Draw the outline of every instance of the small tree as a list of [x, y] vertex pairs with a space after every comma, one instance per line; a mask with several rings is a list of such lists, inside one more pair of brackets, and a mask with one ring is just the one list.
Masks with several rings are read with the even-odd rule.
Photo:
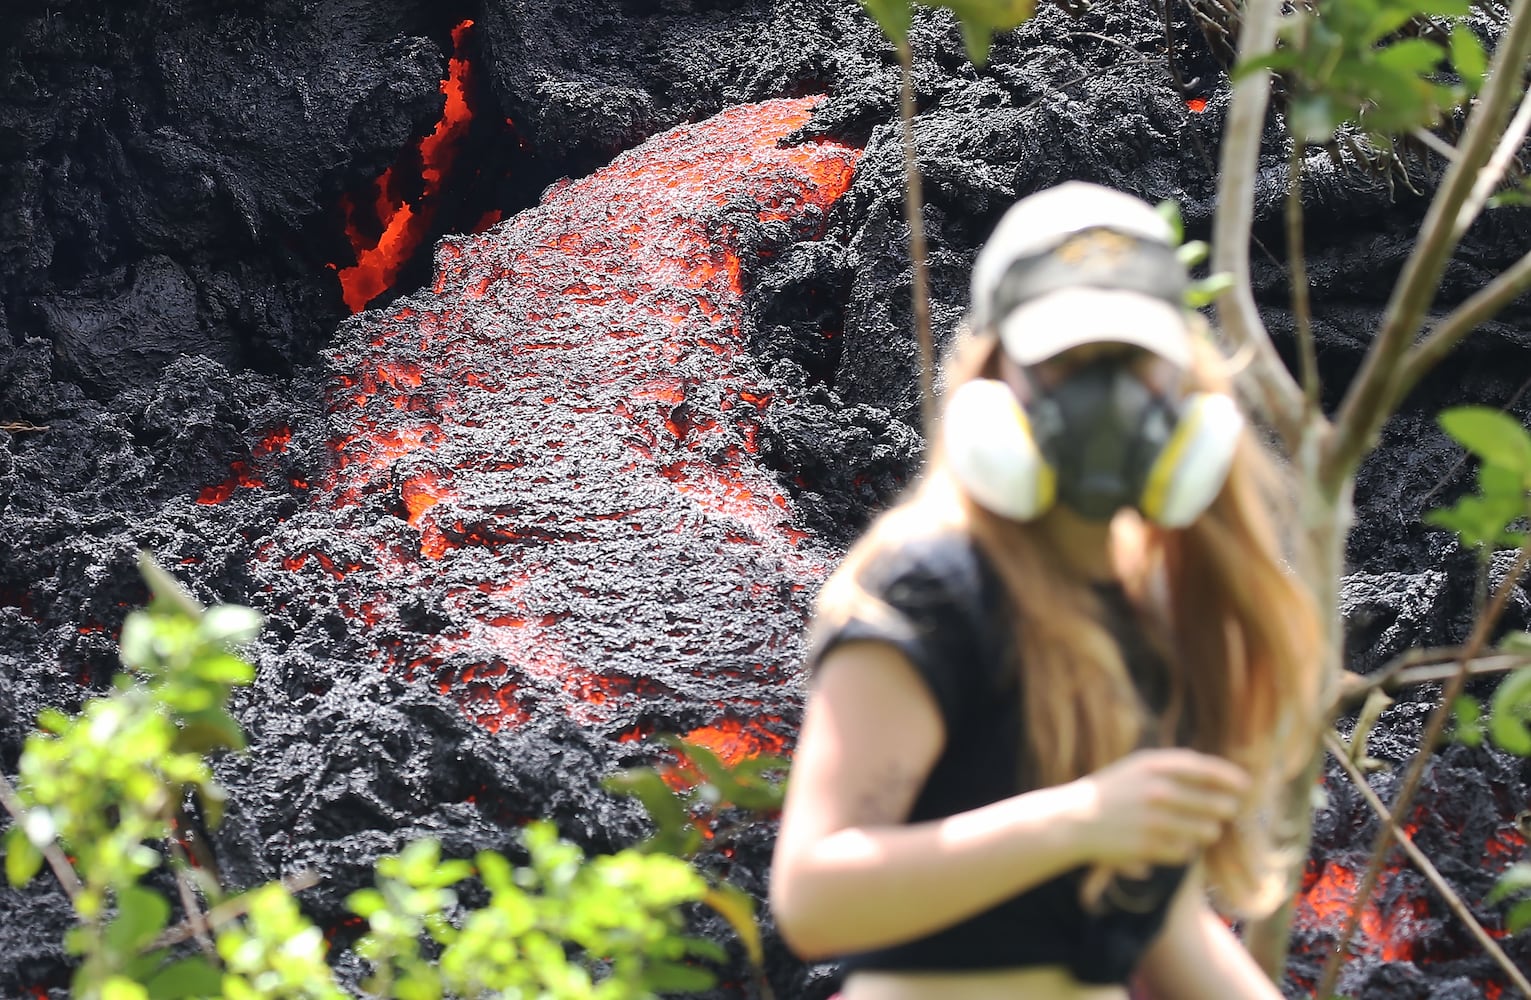
[[[1508, 528], [1531, 509], [1531, 442], [1511, 419], [1489, 426], [1481, 412], [1446, 417], [1446, 428], [1484, 460], [1479, 496], [1435, 518], [1471, 545], [1515, 544], [1520, 553], [1443, 678], [1439, 669], [1414, 669], [1407, 658], [1364, 680], [1344, 669], [1339, 601], [1346, 538], [1354, 520], [1353, 490], [1360, 465], [1409, 391], [1470, 333], [1531, 287], [1531, 252], [1439, 320], [1425, 322], [1442, 274], [1456, 246], [1502, 184], [1531, 127], [1531, 107], [1522, 78], [1531, 50], [1531, 0], [1513, 0], [1490, 59], [1468, 25], [1469, 0], [1249, 0], [1240, 6], [1222, 5], [1239, 37], [1233, 94], [1221, 148], [1212, 266], [1224, 289], [1216, 300], [1218, 324], [1234, 347], [1251, 355], [1241, 386], [1289, 454], [1302, 482], [1298, 570], [1317, 602], [1326, 630], [1324, 742], [1349, 765], [1355, 754], [1329, 726], [1337, 714], [1381, 686], [1444, 679], [1448, 683], [1393, 805], [1384, 808], [1355, 768], [1353, 776], [1384, 818], [1373, 856], [1317, 995], [1327, 997], [1390, 844], [1399, 841], [1520, 989], [1531, 996], [1531, 986], [1399, 828], [1448, 719], [1455, 713], [1470, 733], [1476, 709], [1458, 697], [1468, 675], [1524, 667], [1524, 655], [1480, 656], [1527, 562], [1527, 542]], [[1361, 366], [1333, 419], [1319, 409], [1319, 380], [1302, 251], [1301, 163], [1308, 143], [1329, 144], [1339, 130], [1381, 162], [1390, 157], [1395, 137], [1412, 135], [1437, 151], [1447, 166]], [[1255, 304], [1249, 259], [1255, 183], [1274, 71], [1286, 82], [1290, 175], [1287, 226], [1300, 367], [1296, 378], [1282, 362]], [[918, 186], [908, 66], [912, 0], [861, 0], [898, 48], [905, 67], [904, 123], [916, 318], [922, 347], [927, 425], [931, 366]], [[1011, 0], [918, 0], [926, 6], [950, 7], [960, 21], [975, 66], [984, 62], [991, 33], [1029, 18], [1032, 5]], [[1288, 951], [1291, 905], [1247, 929], [1246, 943], [1264, 968], [1278, 980]], [[1511, 736], [1500, 745], [1515, 751], [1527, 712], [1529, 675], [1521, 674], [1495, 698], [1489, 728]], [[1325, 749], [1315, 745], [1306, 781], [1297, 786], [1286, 810], [1305, 847], [1311, 827], [1312, 791]], [[1455, 146], [1428, 131], [1449, 115], [1466, 119]], [[1501, 883], [1500, 897], [1531, 887], [1531, 869], [1516, 868]], [[1406, 26], [1438, 26], [1449, 21], [1449, 32], [1404, 33]], [[1291, 872], [1294, 897], [1300, 871]]]

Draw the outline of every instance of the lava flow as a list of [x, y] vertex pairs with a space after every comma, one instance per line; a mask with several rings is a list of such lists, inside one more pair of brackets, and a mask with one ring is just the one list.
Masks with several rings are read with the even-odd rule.
[[412, 201], [397, 193], [400, 166], [390, 167], [374, 183], [371, 210], [379, 231], [371, 234], [359, 216], [355, 199], [347, 194], [340, 199], [347, 236], [355, 256], [355, 265], [336, 268], [345, 303], [354, 314], [391, 287], [424, 239], [434, 219], [439, 195], [473, 115], [468, 99], [471, 65], [463, 50], [474, 21], [464, 20], [452, 30], [454, 52], [449, 61], [448, 77], [440, 84], [445, 100], [442, 116], [432, 133], [421, 139], [415, 152], [420, 165], [420, 193]]
[[[330, 356], [331, 472], [314, 492], [314, 508], [276, 527], [257, 571], [323, 574], [339, 582], [343, 612], [375, 646], [380, 666], [435, 685], [490, 729], [560, 713], [617, 742], [662, 729], [692, 735], [727, 758], [783, 748], [795, 695], [791, 679], [810, 595], [839, 554], [799, 528], [792, 499], [755, 457], [759, 415], [779, 402], [741, 342], [742, 294], [762, 240], [811, 237], [828, 207], [847, 189], [860, 151], [829, 141], [782, 147], [778, 140], [808, 121], [815, 99], [791, 99], [735, 108], [707, 121], [659, 135], [588, 178], [549, 189], [541, 204], [484, 233], [442, 241], [432, 287], [343, 324]], [[241, 471], [220, 492], [249, 485]]]

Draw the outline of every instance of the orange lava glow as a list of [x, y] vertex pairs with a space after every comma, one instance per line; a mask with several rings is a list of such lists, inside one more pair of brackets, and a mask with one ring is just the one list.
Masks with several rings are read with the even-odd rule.
[[767, 716], [762, 718], [744, 720], [727, 716], [714, 725], [693, 729], [682, 737], [685, 741], [703, 746], [715, 753], [726, 765], [733, 766], [745, 759], [761, 755], [784, 755], [787, 740], [766, 726], [773, 723], [780, 727], [783, 720]]
[[1209, 103], [1206, 98], [1196, 97], [1198, 98], [1191, 98], [1186, 101], [1186, 105], [1189, 111], [1193, 113], [1203, 113]]
[[[1422, 921], [1429, 915], [1428, 902], [1422, 898], [1400, 900], [1383, 913], [1376, 900], [1385, 897], [1384, 890], [1388, 874], [1384, 873], [1382, 881], [1362, 911], [1356, 935], [1356, 951], [1374, 955], [1384, 961], [1412, 962]], [[1323, 929], [1337, 934], [1347, 921], [1359, 880], [1357, 872], [1335, 862], [1315, 862], [1310, 860], [1305, 874], [1294, 925], [1310, 930]]]
[[342, 196], [341, 205], [346, 221], [346, 233], [357, 263], [337, 269], [344, 302], [354, 314], [389, 289], [422, 242], [434, 220], [437, 198], [473, 116], [467, 97], [471, 66], [462, 49], [474, 22], [466, 19], [452, 30], [454, 53], [449, 62], [448, 76], [440, 86], [446, 99], [441, 117], [431, 134], [419, 141], [418, 154], [421, 164], [422, 192], [414, 204], [390, 194], [394, 168], [390, 168], [374, 182], [374, 212], [382, 231], [375, 239], [368, 237], [356, 217], [357, 207], [350, 195]]

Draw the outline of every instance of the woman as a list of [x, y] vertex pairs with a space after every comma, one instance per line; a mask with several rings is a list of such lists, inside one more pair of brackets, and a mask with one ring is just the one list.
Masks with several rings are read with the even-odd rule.
[[1206, 901], [1242, 917], [1268, 913], [1282, 899], [1285, 862], [1272, 827], [1277, 795], [1312, 745], [1319, 629], [1306, 594], [1283, 568], [1276, 519], [1283, 484], [1231, 400], [1222, 359], [1182, 305], [1187, 278], [1166, 223], [1143, 201], [1093, 185], [1069, 183], [1023, 200], [1007, 213], [973, 268], [972, 336], [951, 366], [939, 442], [923, 480], [858, 543], [820, 595], [811, 647], [813, 679], [774, 859], [770, 901], [784, 939], [804, 959], [842, 958], [845, 1000], [1123, 999], [1133, 978], [1160, 1000], [1280, 997]]

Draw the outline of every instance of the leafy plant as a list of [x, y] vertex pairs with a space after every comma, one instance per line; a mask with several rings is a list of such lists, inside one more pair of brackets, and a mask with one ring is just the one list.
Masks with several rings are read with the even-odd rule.
[[[1283, 47], [1243, 65], [1242, 72], [1268, 68], [1282, 73], [1291, 88], [1289, 125], [1294, 136], [1306, 143], [1328, 143], [1341, 125], [1350, 122], [1383, 141], [1416, 128], [1432, 126], [1481, 86], [1487, 62], [1483, 47], [1464, 20], [1455, 23], [1446, 44], [1421, 34], [1408, 35], [1400, 30], [1429, 17], [1463, 18], [1470, 12], [1469, 0], [1327, 0], [1298, 7], [1282, 28]], [[1455, 69], [1458, 80], [1449, 80], [1443, 71], [1449, 66]]]
[[[662, 769], [653, 767], [628, 769], [604, 780], [608, 790], [637, 798], [648, 813], [657, 831], [637, 849], [689, 859], [695, 857], [706, 842], [724, 839], [711, 828], [714, 820], [724, 809], [739, 808], [758, 815], [780, 811], [785, 787], [777, 776], [785, 774], [789, 763], [785, 758], [769, 755], [750, 756], [730, 767], [707, 747], [667, 735], [658, 739], [678, 752], [681, 766]], [[752, 896], [720, 877], [711, 879], [702, 900], [729, 923], [744, 945], [763, 993], [770, 995], [763, 976], [764, 952]]]
[[[0, 775], [0, 797], [14, 821], [4, 834], [5, 872], [12, 886], [25, 885], [48, 863], [70, 894], [80, 923], [66, 933], [66, 949], [81, 960], [71, 986], [74, 996], [91, 1000], [158, 1000], [218, 996], [239, 1000], [339, 1000], [346, 996], [331, 972], [324, 933], [304, 916], [289, 886], [275, 882], [230, 897], [209, 873], [190, 867], [174, 835], [191, 799], [211, 827], [220, 821], [225, 792], [213, 779], [205, 754], [245, 748], [245, 738], [227, 708], [232, 688], [251, 682], [255, 669], [233, 650], [256, 637], [262, 619], [248, 608], [226, 605], [204, 608], [146, 556], [139, 561], [153, 597], [147, 609], [129, 615], [122, 630], [120, 658], [133, 673], [118, 676], [109, 695], [87, 701], [78, 717], [48, 710], [23, 748], [17, 789]], [[718, 944], [685, 934], [683, 904], [718, 900], [720, 891], [682, 858], [636, 849], [590, 858], [543, 821], [522, 831], [530, 864], [518, 868], [496, 853], [484, 851], [472, 861], [443, 859], [436, 841], [418, 841], [377, 862], [375, 887], [353, 893], [348, 904], [368, 925], [354, 949], [373, 969], [364, 986], [371, 995], [415, 999], [486, 995], [561, 1000], [645, 1000], [660, 993], [704, 989], [716, 978], [702, 963], [726, 959]], [[169, 928], [172, 904], [142, 880], [161, 872], [168, 863], [178, 883], [186, 921]], [[482, 880], [490, 902], [476, 911], [462, 907], [455, 887], [474, 874]], [[765, 802], [747, 774], [719, 773], [731, 792]], [[188, 955], [179, 946], [194, 937], [201, 950]], [[201, 913], [198, 896], [212, 905]]]

